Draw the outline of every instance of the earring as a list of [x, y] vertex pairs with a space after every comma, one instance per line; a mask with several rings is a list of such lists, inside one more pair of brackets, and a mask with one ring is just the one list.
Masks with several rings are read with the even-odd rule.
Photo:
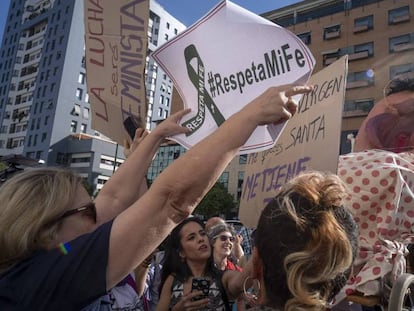
[[[253, 278], [249, 276], [244, 280], [243, 285], [243, 291], [245, 296], [248, 300], [252, 299], [253, 300], [257, 300], [260, 292], [261, 286], [260, 281], [257, 279], [253, 279]], [[251, 279], [253, 283], [246, 291], [247, 280], [250, 279]]]

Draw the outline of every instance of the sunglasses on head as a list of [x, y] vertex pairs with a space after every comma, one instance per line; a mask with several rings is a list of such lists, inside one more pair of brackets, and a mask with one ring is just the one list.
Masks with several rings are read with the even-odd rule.
[[87, 204], [77, 208], [66, 211], [63, 215], [58, 218], [57, 221], [61, 221], [61, 220], [70, 216], [78, 213], [82, 213], [86, 216], [92, 219], [96, 224], [97, 219], [97, 215], [95, 203], [93, 202], [91, 202]]
[[228, 240], [233, 243], [235, 239], [233, 236], [220, 235], [213, 238], [216, 239], [220, 239], [220, 241], [224, 242]]

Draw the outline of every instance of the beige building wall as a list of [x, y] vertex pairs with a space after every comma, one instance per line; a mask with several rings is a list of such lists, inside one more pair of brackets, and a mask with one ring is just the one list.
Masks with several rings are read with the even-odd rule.
[[[355, 3], [354, 7], [350, 9], [290, 25], [286, 27], [299, 36], [310, 32], [311, 39], [308, 45], [316, 60], [315, 73], [324, 67], [324, 54], [328, 52], [373, 42], [373, 56], [364, 58], [364, 53], [357, 53], [349, 54], [349, 74], [357, 72], [372, 70], [375, 82], [371, 85], [365, 86], [363, 81], [348, 83], [346, 97], [347, 101], [371, 98], [376, 102], [383, 97], [383, 88], [390, 79], [390, 67], [398, 65], [409, 64], [414, 67], [414, 0], [393, 0], [375, 1], [374, 3], [356, 7], [356, 3], [368, 3], [374, 1], [313, 0], [311, 1], [303, 1], [293, 5], [263, 14], [264, 17], [276, 23], [287, 20], [290, 16], [293, 22], [294, 15], [299, 16], [304, 13], [311, 14], [323, 10], [329, 6], [338, 5], [345, 9], [345, 3], [351, 6]], [[357, 130], [367, 114], [355, 112], [344, 113], [342, 131]], [[405, 44], [400, 44], [397, 52], [390, 52], [390, 38], [410, 34], [411, 40]], [[372, 15], [373, 19], [373, 27], [370, 29], [357, 24], [358, 19], [363, 19]], [[398, 13], [390, 25], [389, 20], [390, 11], [408, 7], [407, 15], [403, 12]], [[330, 33], [330, 39], [323, 38], [326, 30], [339, 24], [339, 31]]]

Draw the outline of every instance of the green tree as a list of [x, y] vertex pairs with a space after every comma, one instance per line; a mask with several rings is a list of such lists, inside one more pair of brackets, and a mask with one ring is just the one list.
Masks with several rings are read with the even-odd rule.
[[194, 214], [201, 215], [206, 219], [218, 215], [223, 214], [227, 216], [231, 214], [231, 210], [235, 207], [235, 203], [232, 194], [228, 193], [227, 189], [224, 185], [220, 183], [216, 183], [210, 190], [202, 200], [195, 210]]

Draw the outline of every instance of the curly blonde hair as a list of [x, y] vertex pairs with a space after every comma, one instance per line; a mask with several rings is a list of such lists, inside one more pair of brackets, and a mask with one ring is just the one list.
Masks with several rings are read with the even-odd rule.
[[60, 223], [54, 221], [73, 205], [73, 201], [78, 188], [81, 184], [81, 178], [71, 171], [57, 168], [44, 168], [27, 170], [15, 176], [2, 185], [0, 192], [0, 272], [4, 272], [18, 262], [29, 256], [36, 250], [48, 248], [55, 239]]
[[336, 175], [317, 172], [308, 172], [296, 177], [283, 187], [282, 191], [265, 207], [260, 218], [255, 239], [258, 252], [263, 265], [263, 274], [266, 291], [266, 305], [283, 309], [287, 311], [299, 310], [308, 311], [325, 310], [327, 303], [344, 285], [349, 276], [352, 263], [356, 253], [358, 229], [351, 215], [341, 204], [343, 199], [347, 194], [344, 184]]

